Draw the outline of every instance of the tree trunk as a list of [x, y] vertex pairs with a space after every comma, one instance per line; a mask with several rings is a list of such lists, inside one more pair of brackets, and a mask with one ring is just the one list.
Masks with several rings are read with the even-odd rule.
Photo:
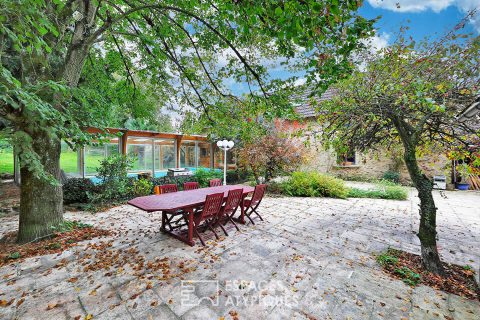
[[436, 274], [443, 274], [444, 272], [437, 248], [436, 239], [436, 213], [437, 209], [435, 205], [432, 193], [433, 186], [433, 182], [423, 174], [418, 166], [415, 148], [404, 143], [405, 149], [404, 159], [410, 176], [418, 192], [418, 196], [420, 200], [420, 223], [418, 235], [421, 243], [421, 249], [422, 263], [425, 269]]
[[[53, 183], [45, 179], [36, 177], [26, 166], [21, 166], [21, 180], [20, 213], [19, 230], [17, 240], [20, 243], [24, 243], [38, 240], [52, 234], [52, 226], [56, 226], [63, 221], [63, 193], [61, 185]], [[60, 140], [49, 138], [45, 132], [33, 137], [32, 145], [35, 152], [39, 155], [40, 160], [44, 167], [45, 172], [60, 181], [60, 155], [61, 147]]]

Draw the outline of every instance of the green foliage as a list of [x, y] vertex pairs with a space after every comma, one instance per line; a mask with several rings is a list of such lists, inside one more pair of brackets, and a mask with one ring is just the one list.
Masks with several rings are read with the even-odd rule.
[[137, 197], [140, 196], [144, 196], [152, 194], [152, 191], [154, 186], [152, 181], [148, 179], [134, 179], [133, 182], [132, 191], [133, 195]]
[[70, 178], [64, 183], [63, 188], [64, 200], [64, 204], [81, 203], [87, 203], [89, 200], [89, 195], [94, 194], [98, 188], [94, 184], [91, 179], [75, 178]]
[[223, 180], [223, 172], [218, 170], [201, 168], [196, 169], [194, 175], [194, 180], [198, 182], [202, 188], [204, 187], [208, 187], [209, 185], [209, 180], [217, 178]]
[[282, 182], [281, 187], [284, 193], [291, 196], [316, 197], [329, 197], [345, 199], [348, 193], [348, 189], [342, 180], [331, 176], [322, 174], [315, 172], [294, 172], [286, 181]]
[[7, 257], [8, 260], [13, 260], [18, 259], [22, 256], [21, 255], [19, 252], [12, 252], [14, 253], [10, 253]]
[[98, 169], [97, 170], [97, 176], [100, 180], [99, 192], [90, 196], [91, 202], [100, 202], [122, 200], [128, 198], [132, 190], [132, 184], [128, 176], [128, 171], [132, 166], [134, 159], [120, 154], [114, 154], [102, 160]]
[[227, 183], [233, 184], [237, 183], [241, 183], [246, 181], [252, 178], [252, 173], [246, 170], [242, 170], [238, 168], [234, 170], [227, 170]]
[[394, 255], [388, 250], [387, 251], [387, 252], [381, 254], [376, 257], [377, 262], [382, 266], [387, 266], [396, 265], [398, 262], [398, 258]]
[[398, 184], [400, 181], [400, 173], [395, 171], [393, 171], [387, 170], [383, 175], [383, 180], [385, 180], [393, 182]]
[[410, 286], [414, 287], [415, 286], [421, 281], [421, 277], [420, 274], [416, 273], [407, 267], [403, 266], [400, 268], [396, 268], [395, 267], [394, 272], [401, 277], [403, 282]]
[[353, 198], [373, 198], [380, 199], [403, 200], [407, 200], [408, 194], [406, 188], [389, 181], [381, 181], [376, 184], [374, 189], [370, 189], [350, 188], [348, 192], [348, 197]]
[[84, 223], [80, 221], [76, 220], [71, 221], [69, 220], [64, 220], [63, 222], [56, 226], [52, 226], [51, 228], [55, 233], [59, 233], [70, 232], [76, 229], [79, 229], [90, 228], [93, 226], [90, 224]]

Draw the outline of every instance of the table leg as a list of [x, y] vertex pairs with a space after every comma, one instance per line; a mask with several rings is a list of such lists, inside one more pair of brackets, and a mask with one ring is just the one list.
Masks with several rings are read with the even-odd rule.
[[189, 218], [188, 216], [188, 242], [186, 242], [192, 246], [194, 245], [193, 236], [193, 232], [194, 224], [193, 226], [194, 211], [193, 209], [189, 209], [188, 214]]
[[240, 219], [239, 217], [240, 221], [239, 222], [243, 224], [245, 224], [244, 209], [244, 201], [246, 197], [247, 196], [243, 196], [242, 198], [241, 205], [241, 210]]
[[164, 231], [165, 231], [166, 219], [167, 219], [166, 214], [166, 212], [162, 211], [162, 217], [161, 230]]

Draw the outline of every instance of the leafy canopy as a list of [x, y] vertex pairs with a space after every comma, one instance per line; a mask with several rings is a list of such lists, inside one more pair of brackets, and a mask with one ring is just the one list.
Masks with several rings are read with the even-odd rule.
[[[148, 106], [152, 92], [165, 107], [172, 109], [185, 108], [202, 112], [213, 127], [226, 119], [215, 120], [215, 114], [224, 113], [234, 101], [245, 109], [257, 105], [273, 114], [289, 108], [281, 94], [296, 78], [281, 81], [271, 78], [265, 65], [265, 60], [280, 59], [292, 69], [305, 71], [307, 79], [321, 89], [345, 75], [352, 68], [347, 56], [358, 46], [359, 40], [370, 35], [372, 22], [355, 14], [361, 2], [356, 0], [256, 1], [126, 0], [97, 1], [93, 0], [13, 0], [0, 2], [0, 36], [2, 44], [0, 48], [0, 117], [6, 124], [4, 129], [15, 146], [21, 165], [28, 167], [39, 176], [43, 175], [41, 156], [32, 148], [32, 141], [40, 132], [53, 140], [60, 139], [70, 141], [74, 145], [87, 143], [92, 138], [81, 130], [86, 126], [104, 127], [113, 107], [132, 112], [142, 112], [142, 106]], [[247, 83], [249, 88], [249, 98], [240, 100], [225, 84], [226, 80]], [[140, 83], [146, 95], [132, 104], [128, 97], [139, 91]], [[99, 75], [93, 71], [105, 68], [105, 63], [116, 72]]]
[[378, 52], [365, 51], [358, 55], [357, 59], [361, 58], [363, 69], [356, 71], [351, 77], [337, 85], [335, 97], [319, 106], [320, 112], [319, 122], [324, 124], [322, 137], [324, 141], [339, 148], [347, 146], [363, 150], [380, 147], [388, 147], [402, 142], [406, 149], [423, 152], [440, 148], [443, 149], [461, 145], [468, 146], [473, 136], [478, 135], [478, 127], [473, 123], [457, 121], [456, 116], [477, 97], [480, 92], [480, 38], [476, 36], [459, 34], [456, 29], [437, 41], [417, 43], [401, 35], [393, 45]]

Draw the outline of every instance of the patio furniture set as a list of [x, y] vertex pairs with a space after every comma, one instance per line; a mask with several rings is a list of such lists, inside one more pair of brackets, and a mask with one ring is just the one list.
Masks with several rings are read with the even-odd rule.
[[[192, 246], [194, 245], [193, 235], [197, 236], [204, 247], [206, 245], [200, 233], [210, 229], [218, 240], [220, 238], [215, 228], [219, 227], [228, 236], [225, 226], [229, 223], [233, 224], [236, 229], [240, 230], [236, 222], [245, 224], [245, 216], [254, 225], [253, 214], [263, 220], [257, 210], [265, 193], [266, 185], [261, 184], [254, 187], [238, 185], [222, 185], [220, 178], [209, 181], [209, 188], [200, 188], [198, 182], [184, 182], [183, 191], [178, 191], [177, 184], [167, 184], [155, 187], [153, 195], [136, 198], [128, 201], [129, 204], [148, 212], [162, 212], [162, 219], [161, 230], [166, 233]], [[247, 199], [248, 195], [254, 193], [251, 197]]]

